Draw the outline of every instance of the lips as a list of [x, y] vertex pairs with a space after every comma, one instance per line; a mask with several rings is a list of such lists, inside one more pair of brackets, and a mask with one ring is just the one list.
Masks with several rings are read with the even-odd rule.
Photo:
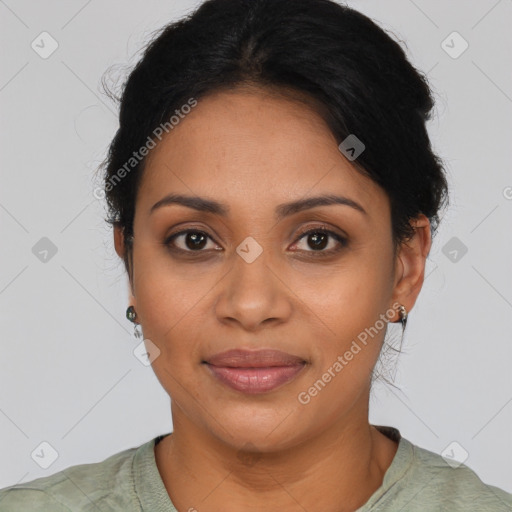
[[212, 375], [222, 383], [235, 390], [250, 394], [263, 393], [273, 390], [292, 380], [306, 366], [306, 361], [299, 357], [281, 351], [269, 349], [254, 351], [235, 349], [214, 355], [204, 362]]
[[264, 350], [252, 351], [240, 349], [235, 349], [217, 354], [209, 358], [206, 362], [211, 365], [227, 367], [250, 368], [293, 366], [305, 363], [305, 361], [299, 357], [281, 351], [268, 349]]

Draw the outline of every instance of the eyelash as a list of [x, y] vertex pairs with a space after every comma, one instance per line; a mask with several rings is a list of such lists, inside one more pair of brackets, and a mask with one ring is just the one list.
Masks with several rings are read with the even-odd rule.
[[[315, 227], [301, 233], [294, 243], [294, 244], [311, 234], [325, 234], [335, 239], [341, 246], [335, 249], [314, 251], [315, 250], [305, 251], [301, 252], [312, 253], [312, 257], [325, 257], [330, 256], [340, 251], [348, 245], [348, 242], [346, 238], [324, 227]], [[194, 253], [200, 254], [202, 253], [206, 253], [207, 251], [201, 249], [196, 251], [183, 249], [173, 246], [172, 243], [176, 237], [190, 233], [193, 233], [203, 235], [215, 242], [213, 238], [205, 232], [197, 229], [188, 229], [173, 234], [165, 239], [164, 244], [170, 251], [190, 255], [195, 258]]]

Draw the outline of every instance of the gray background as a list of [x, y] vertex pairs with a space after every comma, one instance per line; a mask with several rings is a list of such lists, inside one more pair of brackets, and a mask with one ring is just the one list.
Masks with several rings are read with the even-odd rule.
[[[122, 66], [110, 76], [123, 79], [123, 66], [133, 64], [152, 31], [192, 10], [197, 1], [46, 1], [0, 0], [2, 62], [0, 82], [2, 171], [0, 186], [1, 258], [0, 293], [1, 336], [0, 381], [0, 487], [48, 475], [75, 464], [97, 461], [172, 429], [168, 398], [151, 370], [132, 355], [138, 343], [124, 314], [128, 303], [126, 276], [113, 248], [112, 233], [103, 221], [104, 205], [93, 196], [94, 173], [117, 127], [116, 106], [100, 92], [101, 75], [113, 64]], [[410, 317], [395, 382], [400, 389], [377, 385], [371, 401], [371, 422], [398, 427], [407, 439], [440, 454], [455, 440], [455, 456], [469, 452], [465, 461], [484, 481], [512, 492], [512, 337], [509, 330], [512, 311], [512, 178], [510, 148], [512, 131], [512, 80], [510, 72], [512, 1], [369, 0], [348, 2], [405, 41], [412, 63], [428, 74], [437, 99], [435, 117], [429, 124], [433, 145], [445, 160], [451, 187], [451, 205], [429, 255], [425, 285]], [[44, 60], [30, 45], [45, 30], [58, 42], [58, 49]], [[45, 236], [58, 248], [41, 262], [36, 244]], [[456, 30], [470, 46], [459, 56], [463, 41], [451, 33]], [[52, 452], [43, 442], [49, 443], [59, 455], [48, 468]]]

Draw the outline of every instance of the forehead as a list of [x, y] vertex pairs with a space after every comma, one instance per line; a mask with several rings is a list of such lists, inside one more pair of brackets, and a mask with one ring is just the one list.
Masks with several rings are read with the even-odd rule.
[[215, 197], [223, 202], [255, 206], [264, 197], [277, 203], [310, 195], [339, 192], [372, 209], [386, 206], [387, 199], [383, 190], [370, 179], [360, 174], [339, 150], [334, 136], [320, 115], [309, 105], [259, 89], [249, 88], [214, 93], [198, 101], [198, 105], [177, 124], [148, 155], [139, 195], [146, 208], [166, 193], [179, 192], [201, 196]]

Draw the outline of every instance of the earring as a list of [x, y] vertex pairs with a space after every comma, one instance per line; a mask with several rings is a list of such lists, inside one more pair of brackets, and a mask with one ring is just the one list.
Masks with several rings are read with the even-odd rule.
[[133, 305], [131, 305], [127, 308], [126, 312], [126, 316], [129, 320], [135, 324], [134, 327], [134, 336], [138, 339], [142, 338], [142, 333], [140, 323], [136, 322], [137, 316], [135, 309]]
[[127, 319], [134, 323], [135, 323], [137, 315], [135, 309], [133, 305], [131, 305], [127, 308], [126, 313], [126, 315]]
[[405, 331], [405, 326], [406, 328], [408, 314], [406, 309], [405, 306], [401, 305], [399, 309], [399, 312], [400, 320], [402, 324], [402, 331]]

